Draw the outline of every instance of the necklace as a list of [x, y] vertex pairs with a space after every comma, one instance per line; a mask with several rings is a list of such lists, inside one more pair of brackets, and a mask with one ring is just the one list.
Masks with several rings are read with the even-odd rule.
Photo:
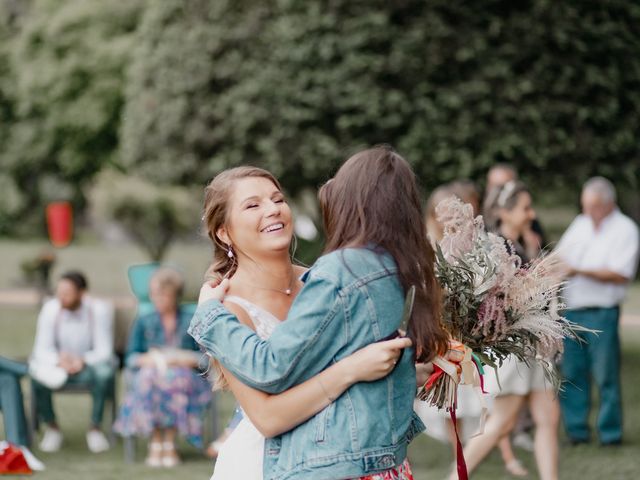
[[279, 289], [252, 284], [245, 282], [244, 283], [248, 286], [255, 288], [271, 291], [272, 291], [284, 294], [288, 296], [290, 296], [292, 292], [293, 282], [293, 280], [290, 284], [290, 287], [283, 290]]
[[292, 292], [293, 291], [289, 288], [288, 288], [284, 290], [267, 287], [258, 286], [258, 285], [247, 284], [248, 286], [265, 290], [272, 291], [284, 294], [288, 296], [290, 296]]
[[267, 287], [250, 283], [245, 281], [243, 283], [251, 287], [260, 289], [265, 290], [272, 291], [290, 296], [292, 292], [295, 282], [295, 276], [292, 270], [291, 275], [291, 279], [289, 283], [289, 287], [285, 289], [279, 289], [271, 287]]

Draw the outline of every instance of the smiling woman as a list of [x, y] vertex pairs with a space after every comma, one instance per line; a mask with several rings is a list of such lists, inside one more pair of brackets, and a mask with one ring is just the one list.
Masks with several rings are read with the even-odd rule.
[[[206, 188], [203, 219], [209, 236], [214, 243], [214, 262], [210, 270], [210, 278], [228, 277], [230, 286], [224, 305], [261, 338], [267, 339], [286, 316], [302, 285], [300, 278], [305, 269], [292, 263], [289, 249], [293, 235], [293, 221], [291, 211], [277, 180], [266, 171], [252, 167], [240, 167], [220, 173]], [[218, 365], [213, 369], [218, 373], [217, 386], [228, 385], [242, 407], [243, 418], [220, 448], [213, 478], [217, 480], [240, 478], [247, 480], [263, 480], [264, 437], [273, 437], [293, 428], [319, 413], [356, 382], [380, 379], [392, 370], [402, 348], [410, 346], [410, 340], [401, 338], [386, 342], [376, 343], [342, 359], [310, 379], [279, 394], [272, 395], [245, 385], [231, 373]], [[243, 361], [252, 362], [248, 355]]]
[[[236, 273], [239, 257], [244, 257], [255, 263], [255, 257], [271, 253], [279, 257], [284, 253], [288, 255], [293, 230], [292, 215], [278, 180], [265, 170], [254, 167], [239, 167], [219, 173], [205, 189], [205, 209], [203, 217], [207, 234], [214, 244], [214, 260], [208, 273], [209, 278], [230, 277]], [[293, 273], [289, 267], [286, 286], [290, 288]]]
[[[227, 221], [216, 229], [216, 237], [227, 246], [227, 257], [235, 264], [248, 260], [254, 268], [237, 270], [233, 272], [236, 283], [240, 283], [250, 287], [279, 292], [289, 295], [295, 290], [297, 276], [294, 268], [289, 259], [289, 249], [293, 233], [293, 225], [291, 211], [279, 186], [273, 179], [262, 177], [245, 177], [235, 181], [233, 190], [229, 197], [229, 209]], [[267, 277], [264, 282], [255, 281], [266, 273]]]

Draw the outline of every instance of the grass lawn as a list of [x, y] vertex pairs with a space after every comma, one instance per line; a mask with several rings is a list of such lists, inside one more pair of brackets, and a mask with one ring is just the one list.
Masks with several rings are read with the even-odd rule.
[[[57, 480], [73, 478], [88, 478], [99, 480], [128, 478], [133, 479], [151, 479], [174, 478], [178, 475], [191, 479], [208, 479], [212, 470], [212, 463], [203, 457], [200, 452], [186, 444], [181, 444], [181, 453], [185, 463], [174, 470], [158, 470], [146, 468], [140, 460], [144, 457], [144, 442], [138, 442], [138, 463], [129, 466], [123, 462], [123, 454], [121, 441], [108, 453], [93, 455], [87, 451], [84, 436], [89, 417], [90, 399], [88, 395], [78, 395], [58, 394], [54, 400], [60, 423], [65, 434], [65, 448], [58, 454], [37, 454], [47, 464], [47, 471], [37, 475], [38, 478]], [[618, 479], [632, 479], [640, 466], [638, 455], [640, 440], [640, 386], [637, 380], [640, 370], [640, 327], [626, 327], [622, 335], [624, 347], [623, 370], [625, 417], [625, 446], [615, 449], [601, 449], [596, 444], [574, 448], [563, 447], [561, 451], [561, 479], [599, 480], [603, 478]], [[12, 357], [26, 356], [30, 350], [35, 328], [36, 309], [32, 308], [2, 307], [0, 311], [0, 354]], [[444, 479], [452, 459], [449, 447], [422, 435], [410, 446], [410, 457], [417, 480]], [[498, 455], [494, 452], [472, 478], [479, 479], [500, 479], [509, 477], [504, 471]], [[225, 422], [230, 416], [234, 400], [228, 393], [220, 396], [220, 419]], [[520, 458], [531, 471], [535, 471], [535, 464], [531, 453], [519, 452]], [[25, 395], [29, 393], [25, 383]]]
[[[112, 296], [126, 295], [130, 293], [127, 277], [127, 267], [132, 264], [145, 263], [149, 261], [145, 253], [134, 244], [112, 245], [91, 242], [87, 243], [78, 243], [63, 249], [55, 249], [56, 261], [52, 274], [52, 282], [63, 272], [70, 269], [82, 269], [87, 274], [91, 290], [99, 295]], [[165, 263], [177, 266], [185, 273], [187, 296], [197, 297], [204, 273], [211, 262], [211, 251], [208, 243], [204, 240], [189, 244], [178, 242], [172, 245], [167, 254]], [[52, 250], [48, 243], [40, 240], [17, 242], [13, 240], [0, 240], [0, 257], [2, 264], [0, 271], [0, 289], [23, 287], [24, 281], [21, 274], [20, 263], [33, 258], [46, 249]]]
[[[200, 452], [185, 444], [179, 446], [185, 464], [173, 470], [148, 469], [141, 461], [144, 456], [144, 442], [138, 442], [138, 462], [133, 465], [124, 464], [121, 441], [108, 453], [94, 455], [87, 452], [84, 436], [90, 413], [90, 399], [88, 395], [61, 395], [54, 395], [54, 402], [65, 437], [65, 448], [58, 454], [42, 454], [34, 450], [47, 466], [47, 471], [37, 475], [37, 478], [59, 480], [72, 478], [111, 479], [172, 479], [179, 475], [190, 479], [208, 479], [212, 471], [212, 463], [203, 457]], [[640, 326], [623, 326], [623, 390], [625, 410], [625, 446], [615, 449], [600, 449], [596, 444], [574, 448], [563, 447], [561, 451], [561, 479], [633, 479], [640, 466], [639, 450], [640, 440], [640, 387], [637, 379], [640, 374]], [[133, 246], [108, 247], [88, 244], [75, 246], [59, 251], [54, 279], [62, 270], [79, 267], [88, 269], [93, 292], [103, 295], [127, 295], [126, 267], [131, 264], [145, 262], [145, 254]], [[10, 307], [0, 305], [0, 354], [9, 357], [27, 357], [32, 347], [37, 311], [35, 307]], [[422, 435], [411, 444], [409, 455], [417, 480], [444, 479], [452, 461], [450, 447]], [[46, 245], [41, 242], [17, 242], [0, 241], [0, 257], [4, 265], [0, 272], [0, 289], [18, 287], [20, 282], [19, 262], [35, 255]], [[168, 261], [182, 268], [187, 275], [188, 290], [195, 293], [209, 260], [209, 247], [203, 242], [197, 245], [176, 244], [169, 252]], [[474, 475], [473, 479], [495, 479], [510, 478], [504, 471], [498, 455], [494, 452]], [[640, 315], [640, 284], [636, 283], [630, 293], [625, 312]], [[220, 422], [225, 423], [231, 415], [233, 400], [230, 394], [222, 394], [220, 398]], [[530, 471], [535, 472], [535, 464], [531, 453], [519, 452], [520, 457]], [[29, 389], [25, 388], [25, 396], [29, 396]], [[0, 439], [4, 431], [0, 424]]]

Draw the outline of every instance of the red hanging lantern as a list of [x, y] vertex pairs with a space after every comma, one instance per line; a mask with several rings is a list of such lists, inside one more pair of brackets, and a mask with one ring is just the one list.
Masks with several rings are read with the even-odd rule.
[[73, 228], [73, 217], [72, 206], [68, 201], [50, 203], [46, 208], [46, 215], [49, 239], [54, 246], [60, 248], [67, 246], [70, 242], [72, 238]]

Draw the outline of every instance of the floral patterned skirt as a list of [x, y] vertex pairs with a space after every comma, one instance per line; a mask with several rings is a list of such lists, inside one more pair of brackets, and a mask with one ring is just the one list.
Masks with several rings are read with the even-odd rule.
[[384, 472], [362, 477], [358, 480], [413, 480], [413, 476], [410, 465], [407, 458], [403, 463], [397, 467], [391, 469]]
[[194, 369], [182, 367], [170, 367], [162, 372], [152, 366], [125, 372], [127, 389], [114, 429], [118, 433], [123, 436], [149, 436], [155, 428], [174, 428], [194, 446], [202, 448], [203, 413], [211, 399], [211, 388], [207, 381]]

